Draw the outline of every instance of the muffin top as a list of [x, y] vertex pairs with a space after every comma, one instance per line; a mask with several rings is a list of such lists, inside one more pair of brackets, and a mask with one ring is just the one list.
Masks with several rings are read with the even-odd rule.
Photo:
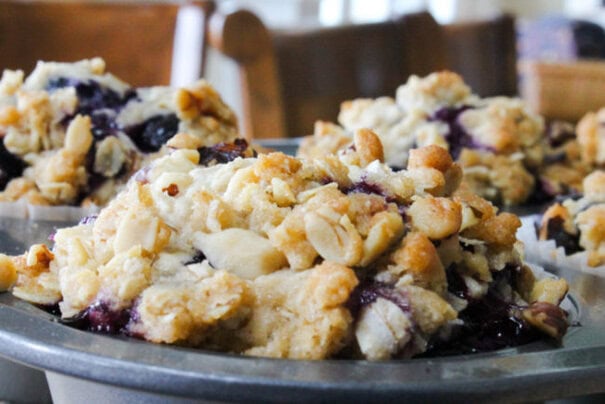
[[237, 122], [234, 114], [222, 101], [214, 89], [203, 80], [184, 88], [157, 87], [145, 88], [133, 88], [106, 71], [104, 60], [97, 58], [73, 63], [50, 63], [40, 62], [26, 79], [22, 71], [5, 70], [0, 83], [0, 201], [25, 200], [30, 203], [41, 205], [67, 205], [106, 204], [126, 182], [130, 175], [151, 159], [166, 152], [165, 143], [176, 135], [198, 147], [234, 140], [237, 136]]
[[521, 222], [514, 214], [498, 212], [492, 204], [466, 189], [459, 189], [461, 170], [445, 149], [434, 145], [410, 151], [406, 170], [395, 171], [383, 162], [385, 151], [378, 135], [362, 128], [353, 134], [354, 146], [343, 153], [304, 160], [279, 153], [255, 154], [242, 142], [197, 148], [170, 141], [175, 150], [138, 172], [112, 202], [95, 217], [56, 232], [52, 251], [43, 245], [33, 245], [25, 255], [0, 260], [15, 296], [43, 305], [59, 304], [64, 322], [101, 332], [118, 332], [160, 343], [173, 343], [252, 355], [312, 359], [335, 357], [385, 359], [431, 353], [454, 346], [466, 353], [522, 344], [544, 335], [560, 339], [567, 327], [565, 312], [558, 307], [568, 288], [564, 280], [536, 279], [521, 259], [515, 234]]
[[572, 125], [571, 136], [564, 132], [556, 133], [554, 127], [545, 127], [544, 119], [531, 111], [521, 99], [508, 97], [482, 98], [474, 94], [458, 74], [443, 70], [424, 77], [411, 76], [408, 81], [397, 89], [395, 98], [386, 96], [375, 99], [356, 99], [342, 103], [337, 123], [317, 122], [313, 136], [305, 138], [300, 149], [300, 156], [310, 157], [346, 150], [352, 143], [352, 133], [359, 128], [371, 128], [378, 134], [384, 146], [386, 163], [393, 168], [405, 167], [411, 149], [433, 144], [446, 148], [464, 171], [464, 182], [476, 193], [501, 206], [525, 204], [540, 196], [551, 197], [574, 190], [580, 186], [581, 180], [587, 173], [584, 162], [576, 160], [574, 130]]

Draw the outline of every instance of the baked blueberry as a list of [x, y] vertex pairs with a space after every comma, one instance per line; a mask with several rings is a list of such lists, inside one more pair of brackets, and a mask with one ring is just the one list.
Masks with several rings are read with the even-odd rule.
[[177, 133], [180, 121], [175, 114], [162, 115], [154, 116], [137, 125], [125, 128], [124, 130], [141, 151], [148, 153], [157, 151], [171, 138]]

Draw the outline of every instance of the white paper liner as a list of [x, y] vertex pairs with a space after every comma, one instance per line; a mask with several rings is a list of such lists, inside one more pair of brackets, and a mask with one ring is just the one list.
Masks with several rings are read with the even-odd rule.
[[517, 232], [517, 238], [524, 243], [525, 260], [531, 263], [543, 266], [547, 268], [552, 267], [568, 270], [574, 270], [594, 275], [605, 277], [605, 265], [593, 267], [588, 265], [588, 252], [578, 252], [567, 256], [563, 247], [557, 247], [554, 240], [537, 240], [535, 223], [540, 223], [541, 215], [528, 215], [520, 218], [522, 225]]
[[7, 217], [11, 218], [24, 219], [28, 217], [27, 206], [28, 204], [24, 201], [19, 201], [15, 202], [0, 202], [0, 217]]
[[98, 213], [100, 209], [97, 205], [93, 205], [86, 207], [64, 206], [54, 206], [32, 205], [23, 200], [14, 202], [0, 202], [0, 217], [6, 217], [20, 219], [26, 219], [34, 221], [46, 221], [69, 222], [77, 223], [84, 217]]
[[558, 278], [557, 276], [545, 270], [544, 267], [536, 264], [533, 264], [529, 262], [525, 262], [524, 264], [528, 266], [532, 271], [533, 274], [537, 280], [540, 280], [546, 278]]

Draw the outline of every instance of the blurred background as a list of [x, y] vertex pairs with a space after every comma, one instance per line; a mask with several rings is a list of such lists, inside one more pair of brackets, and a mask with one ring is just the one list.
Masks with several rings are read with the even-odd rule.
[[[298, 27], [333, 26], [374, 23], [394, 18], [402, 14], [418, 12], [424, 10], [429, 11], [438, 23], [446, 26], [470, 23], [474, 21], [489, 21], [503, 14], [513, 15], [515, 22], [518, 93], [524, 96], [537, 111], [553, 118], [575, 120], [588, 109], [605, 103], [605, 64], [601, 67], [599, 59], [605, 59], [605, 0], [360, 0], [226, 0], [217, 2], [217, 9], [223, 12], [244, 7], [256, 13], [270, 29], [286, 30]], [[229, 104], [233, 106], [241, 117], [242, 111], [241, 84], [236, 63], [215, 50], [210, 48], [206, 75], [217, 87]], [[565, 106], [559, 97], [575, 90], [584, 90], [585, 94], [573, 110], [560, 110]], [[583, 61], [597, 61], [587, 65]], [[488, 39], [477, 38], [480, 42]]]
[[[426, 74], [428, 69], [446, 68], [458, 71], [479, 95], [522, 95], [534, 109], [548, 117], [575, 120], [580, 112], [605, 103], [605, 16], [605, 1], [597, 0], [232, 0], [117, 1], [0, 0], [0, 68], [22, 68], [29, 74], [37, 59], [64, 61], [73, 61], [85, 57], [101, 56], [106, 59], [109, 70], [133, 85], [185, 85], [202, 76], [209, 80], [244, 122], [250, 119], [250, 105], [261, 99], [271, 97], [272, 91], [262, 88], [265, 73], [269, 85], [282, 90], [282, 100], [293, 94], [286, 91], [284, 83], [297, 77], [286, 72], [279, 49], [272, 50], [271, 58], [257, 63], [252, 61], [267, 54], [260, 44], [267, 34], [277, 47], [277, 33], [327, 30], [335, 33], [340, 27], [365, 26], [372, 30], [411, 13], [427, 12], [443, 31], [433, 37], [426, 23], [407, 23], [392, 31], [406, 34], [406, 58], [418, 60], [414, 66], [406, 68], [396, 80], [401, 85], [410, 74]], [[349, 94], [367, 96], [394, 95], [394, 84]], [[246, 28], [251, 18], [230, 15], [241, 8], [251, 11], [262, 25]], [[510, 17], [513, 37], [507, 38], [506, 27], [490, 23], [504, 15]], [[578, 108], [571, 110], [560, 100], [579, 89], [584, 93], [572, 103]], [[378, 80], [382, 70], [375, 66], [364, 66], [372, 73], [363, 73], [366, 87], [368, 80]], [[503, 82], [510, 79], [510, 72], [497, 72], [512, 66], [514, 70], [513, 84]], [[315, 70], [330, 69], [329, 64], [313, 61]], [[269, 76], [274, 73], [271, 63], [276, 65], [282, 76], [274, 80]], [[237, 26], [229, 38], [223, 37], [229, 24]], [[475, 28], [484, 21], [482, 30], [464, 32], [471, 26]], [[172, 6], [152, 13], [151, 8], [159, 5]], [[301, 66], [308, 63], [309, 57], [297, 61]], [[375, 39], [374, 48], [380, 48], [381, 39]], [[136, 9], [145, 9], [139, 18]], [[322, 52], [321, 46], [309, 52]], [[117, 13], [108, 9], [117, 5]], [[418, 47], [409, 55], [408, 48]], [[332, 84], [337, 80], [323, 78]], [[363, 41], [363, 33], [355, 41]], [[275, 136], [285, 136], [277, 130]]]

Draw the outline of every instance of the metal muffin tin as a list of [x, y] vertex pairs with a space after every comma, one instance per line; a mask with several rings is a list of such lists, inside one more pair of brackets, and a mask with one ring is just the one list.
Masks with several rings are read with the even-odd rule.
[[[54, 316], [7, 293], [0, 294], [0, 356], [16, 363], [9, 365], [46, 371], [54, 403], [100, 402], [157, 403], [185, 403], [205, 401], [270, 402], [382, 402], [391, 400], [421, 402], [446, 400], [450, 402], [486, 401], [495, 402], [537, 401], [568, 397], [587, 396], [605, 392], [605, 279], [574, 271], [556, 273], [570, 281], [570, 294], [564, 303], [574, 322], [560, 347], [544, 342], [483, 354], [376, 362], [343, 360], [301, 361], [246, 357], [149, 343], [134, 339], [96, 334], [73, 329], [58, 323]], [[19, 219], [0, 219], [0, 251], [12, 254], [19, 253], [32, 243], [44, 241], [54, 228], [63, 224], [50, 222], [33, 224]], [[29, 401], [24, 398], [13, 397], [11, 401]], [[19, 383], [15, 375], [10, 383]]]
[[[51, 396], [44, 372], [3, 358], [0, 351], [0, 401], [24, 403], [52, 403]], [[22, 219], [0, 217], [0, 252], [13, 255], [21, 254], [33, 243], [48, 242], [48, 236], [58, 227], [73, 224], [72, 222], [34, 222]], [[0, 332], [4, 324], [0, 320]]]
[[53, 316], [6, 293], [0, 296], [0, 353], [7, 358], [48, 372], [51, 391], [56, 402], [77, 402], [79, 397], [91, 397], [91, 391], [98, 391], [100, 401], [125, 402], [202, 400], [223, 401], [362, 401], [366, 402], [396, 400], [422, 401], [443, 399], [449, 401], [488, 400], [496, 402], [533, 401], [603, 392], [605, 388], [605, 350], [603, 321], [596, 322], [594, 313], [585, 309], [576, 301], [570, 300], [572, 314], [583, 326], [572, 327], [560, 348], [541, 342], [488, 354], [467, 355], [441, 358], [376, 362], [343, 360], [305, 361], [254, 358], [153, 344], [133, 339], [100, 335], [73, 329], [59, 324]]

